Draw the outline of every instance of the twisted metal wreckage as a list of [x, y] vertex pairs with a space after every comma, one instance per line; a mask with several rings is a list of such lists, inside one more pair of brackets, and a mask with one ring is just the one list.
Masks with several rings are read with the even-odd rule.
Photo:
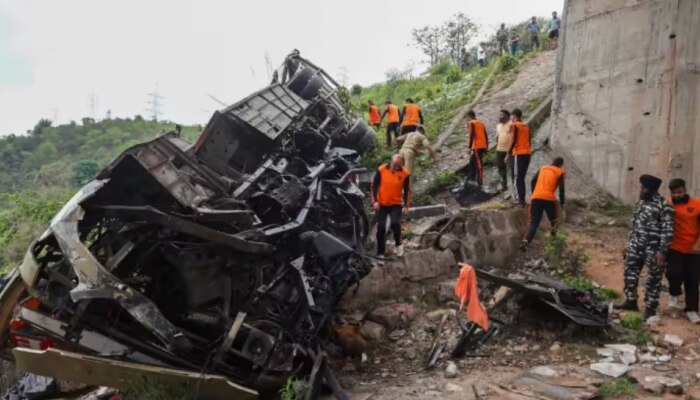
[[239, 399], [273, 396], [290, 376], [309, 376], [312, 389], [308, 398], [316, 397], [322, 385], [341, 395], [319, 343], [343, 294], [369, 272], [373, 265], [362, 255], [369, 228], [363, 205], [363, 194], [355, 184], [359, 156], [375, 144], [375, 133], [360, 119], [351, 121], [339, 97], [338, 85], [322, 70], [293, 51], [268, 87], [214, 114], [195, 144], [189, 144], [175, 130], [124, 152], [72, 198], [54, 218], [46, 232], [29, 249], [21, 266], [12, 272], [0, 296], [0, 339], [8, 348], [15, 344], [14, 357], [19, 367], [33, 372], [115, 386], [122, 384], [114, 375], [133, 376], [131, 366], [145, 364], [193, 378], [203, 398], [235, 393]]

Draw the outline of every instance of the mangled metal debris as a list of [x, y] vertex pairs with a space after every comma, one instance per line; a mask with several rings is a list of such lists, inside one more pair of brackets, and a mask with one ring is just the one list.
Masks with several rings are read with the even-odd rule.
[[375, 134], [361, 119], [350, 120], [337, 94], [338, 86], [325, 72], [293, 52], [281, 68], [281, 80], [215, 114], [194, 145], [186, 142], [174, 131], [127, 150], [84, 187], [57, 213], [46, 232], [31, 246], [21, 266], [9, 276], [0, 296], [0, 339], [39, 350], [54, 347], [98, 358], [104, 362], [142, 363], [216, 375], [260, 393], [262, 397], [275, 393], [289, 376], [311, 377], [314, 394], [323, 385], [339, 389], [328, 369], [320, 344], [342, 295], [371, 270], [372, 264], [362, 255], [370, 224], [363, 208], [363, 194], [356, 185], [359, 156], [375, 144]]
[[610, 305], [597, 301], [589, 294], [573, 287], [564, 282], [545, 275], [524, 272], [516, 274], [512, 274], [506, 277], [477, 268], [477, 277], [491, 283], [509, 288], [516, 292], [533, 297], [560, 313], [575, 323], [583, 326], [604, 327], [608, 325], [608, 317], [610, 310]]

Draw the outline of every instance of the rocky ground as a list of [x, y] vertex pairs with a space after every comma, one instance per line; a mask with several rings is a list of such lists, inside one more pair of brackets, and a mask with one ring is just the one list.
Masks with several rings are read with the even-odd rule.
[[[452, 291], [456, 277], [399, 299], [388, 299], [369, 315], [356, 317], [372, 323], [357, 334], [364, 336], [368, 345], [365, 361], [361, 357], [336, 359], [335, 364], [344, 385], [352, 390], [357, 399], [437, 398], [450, 399], [500, 399], [623, 398], [637, 399], [676, 398], [700, 399], [700, 326], [689, 323], [679, 311], [666, 309], [666, 293], [662, 294], [661, 319], [650, 327], [640, 326], [629, 329], [629, 322], [640, 318], [633, 313], [613, 313], [611, 327], [604, 330], [561, 327], [551, 322], [553, 315], [517, 306], [507, 307], [498, 318], [508, 319], [501, 334], [475, 350], [468, 357], [452, 358], [449, 354], [461, 332], [455, 318], [463, 318]], [[601, 285], [622, 293], [622, 254], [629, 232], [629, 217], [624, 208], [618, 209], [602, 200], [593, 198], [585, 202], [577, 201], [567, 208], [567, 219], [564, 227], [568, 235], [566, 251], [571, 254], [585, 254], [587, 259], [578, 273]], [[556, 268], [541, 259], [549, 236], [542, 233], [530, 250], [512, 260], [505, 270], [525, 269], [542, 271], [557, 275]], [[427, 368], [426, 361], [438, 327], [444, 314], [450, 315], [440, 339], [447, 347], [433, 368]], [[611, 369], [619, 368], [619, 378], [609, 376]], [[491, 293], [482, 293], [482, 302], [488, 304]]]

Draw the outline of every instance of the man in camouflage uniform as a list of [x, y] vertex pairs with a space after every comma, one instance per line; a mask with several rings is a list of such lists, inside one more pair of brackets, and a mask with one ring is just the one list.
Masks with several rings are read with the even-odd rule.
[[646, 307], [644, 315], [645, 320], [655, 315], [658, 306], [661, 286], [666, 257], [674, 232], [674, 208], [657, 192], [662, 182], [659, 178], [649, 175], [641, 175], [640, 180], [640, 197], [635, 209], [633, 221], [633, 228], [625, 254], [624, 285], [624, 290], [626, 301], [617, 308], [628, 310], [638, 310], [637, 299], [637, 288], [642, 267], [646, 265], [648, 269], [648, 275], [645, 287], [645, 303]]

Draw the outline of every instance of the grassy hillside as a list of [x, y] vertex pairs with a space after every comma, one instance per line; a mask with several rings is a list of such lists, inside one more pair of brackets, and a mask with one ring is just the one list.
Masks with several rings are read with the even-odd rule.
[[[97, 122], [85, 118], [82, 124], [74, 123], [52, 127], [50, 120], [42, 120], [26, 135], [11, 135], [0, 138], [0, 227], [0, 272], [18, 264], [28, 246], [47, 226], [51, 218], [72, 194], [124, 150], [134, 145], [155, 138], [159, 133], [174, 129], [175, 123], [148, 121], [138, 117], [132, 119], [110, 119]], [[200, 126], [183, 127], [182, 136], [189, 140], [196, 138], [200, 131]]]
[[[404, 77], [390, 77], [386, 83], [377, 84], [363, 89], [360, 93], [356, 93], [351, 97], [350, 104], [351, 109], [362, 111], [363, 115], [367, 120], [367, 100], [373, 100], [383, 110], [383, 104], [385, 100], [390, 99], [400, 107], [404, 104], [405, 99], [410, 97], [422, 107], [427, 136], [432, 140], [436, 139], [440, 132], [453, 116], [456, 109], [471, 102], [493, 68], [494, 62], [483, 68], [475, 66], [463, 72], [456, 66], [447, 62], [443, 62], [433, 67], [422, 76], [416, 78]], [[385, 127], [378, 130], [378, 146], [374, 151], [364, 157], [363, 162], [364, 166], [371, 169], [375, 168], [382, 162], [387, 162], [394, 150], [385, 148]], [[419, 161], [419, 167], [425, 162]]]

